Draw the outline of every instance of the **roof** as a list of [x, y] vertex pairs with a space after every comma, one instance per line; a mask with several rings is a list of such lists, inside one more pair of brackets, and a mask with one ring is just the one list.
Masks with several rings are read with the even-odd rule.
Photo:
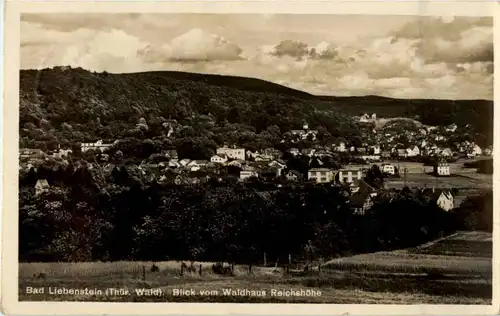
[[376, 190], [363, 180], [359, 180], [358, 179], [357, 184], [359, 186], [359, 190], [351, 196], [350, 202], [352, 206], [358, 207], [362, 207], [364, 204], [366, 200], [372, 193], [376, 193]]
[[331, 169], [327, 168], [311, 168], [313, 169], [309, 169], [309, 171], [331, 171]]
[[49, 186], [48, 181], [45, 179], [39, 179], [36, 184], [36, 186]]
[[287, 176], [288, 174], [292, 174], [298, 177], [301, 177], [301, 173], [295, 170], [290, 170], [287, 172]]

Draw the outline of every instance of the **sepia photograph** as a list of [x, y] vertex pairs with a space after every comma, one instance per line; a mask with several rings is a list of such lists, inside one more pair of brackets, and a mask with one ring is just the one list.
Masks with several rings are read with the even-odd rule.
[[437, 305], [493, 305], [493, 260], [494, 53], [493, 16], [308, 13], [230, 13], [44, 12], [20, 14], [18, 85], [18, 165], [3, 166], [17, 171], [18, 212], [17, 291], [18, 302], [193, 303]]

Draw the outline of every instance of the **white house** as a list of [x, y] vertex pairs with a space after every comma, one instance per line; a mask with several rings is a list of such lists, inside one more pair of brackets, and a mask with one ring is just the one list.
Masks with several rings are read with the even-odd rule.
[[450, 168], [449, 164], [444, 161], [441, 161], [434, 166], [434, 172], [436, 176], [450, 176]]
[[35, 185], [35, 195], [37, 195], [37, 196], [43, 193], [48, 191], [50, 187], [46, 179], [41, 179], [37, 181]]
[[469, 148], [467, 155], [467, 156], [472, 157], [473, 157], [477, 156], [482, 155], [482, 150], [478, 145], [474, 144]]
[[52, 156], [55, 158], [62, 158], [66, 157], [73, 152], [72, 151], [71, 149], [59, 149], [58, 151], [53, 153]]
[[234, 160], [229, 162], [228, 163], [227, 161], [226, 166], [231, 166], [235, 167], [242, 168], [243, 164], [243, 161]]
[[381, 159], [380, 155], [375, 155], [375, 154], [373, 155], [364, 155], [360, 156], [360, 158], [366, 161], [379, 161]]
[[313, 168], [308, 171], [308, 180], [313, 180], [317, 182], [315, 183], [323, 183], [332, 182], [334, 178], [333, 171], [327, 168]]
[[436, 203], [440, 208], [446, 211], [449, 211], [454, 208], [454, 198], [451, 192], [447, 190], [442, 190], [439, 194], [437, 198]]
[[102, 152], [112, 146], [113, 145], [109, 143], [107, 144], [102, 142], [104, 141], [100, 140], [96, 141], [98, 142], [92, 143], [81, 143], [81, 151], [84, 152], [90, 150], [99, 150]]
[[291, 148], [289, 151], [291, 155], [292, 154], [294, 156], [296, 156], [300, 154], [300, 153], [299, 149], [295, 148]]
[[182, 167], [183, 165], [183, 167], [188, 165], [191, 161], [190, 159], [186, 158], [185, 158], [181, 160], [180, 159], [179, 163]]
[[371, 145], [372, 152], [373, 150], [373, 155], [380, 155], [381, 151], [381, 149], [379, 145], [373, 145], [372, 147]]
[[449, 157], [453, 156], [453, 153], [450, 148], [446, 148], [444, 149], [440, 152], [441, 157], [442, 156], [445, 157]]
[[226, 155], [215, 155], [211, 157], [210, 161], [213, 163], [223, 163], [221, 164], [225, 163], [228, 159]]
[[349, 169], [342, 169], [338, 171], [339, 182], [342, 183], [351, 183], [356, 180], [361, 180], [362, 178], [362, 171], [359, 169], [355, 170]]
[[245, 160], [245, 149], [241, 148], [235, 148], [221, 147], [223, 148], [218, 148], [216, 154], [219, 155], [226, 155], [228, 158], [238, 160]]
[[360, 117], [359, 122], [364, 123], [368, 123], [370, 121], [370, 117], [369, 115], [365, 113], [365, 114]]
[[395, 173], [395, 166], [391, 164], [383, 164], [382, 167], [382, 172], [387, 174], [394, 175]]
[[208, 161], [202, 160], [193, 160], [188, 163], [187, 167], [189, 167], [191, 171], [197, 171], [204, 167], [208, 164]]
[[274, 160], [268, 164], [269, 167], [276, 168], [277, 170], [277, 176], [281, 176], [281, 173], [284, 168], [286, 168], [286, 164], [276, 160]]
[[304, 122], [303, 129], [299, 130], [291, 130], [291, 134], [295, 136], [299, 136], [302, 139], [306, 139], [311, 136], [312, 140], [315, 140], [318, 133], [318, 131], [316, 130], [310, 130], [308, 124]]
[[254, 170], [241, 170], [240, 173], [240, 180], [244, 180], [253, 177], [258, 177], [258, 173]]
[[336, 151], [341, 152], [345, 152], [347, 151], [346, 144], [344, 142], [340, 142], [340, 144], [336, 147]]
[[457, 128], [457, 125], [456, 124], [452, 124], [448, 126], [444, 129], [448, 132], [455, 132]]
[[406, 150], [408, 158], [409, 157], [414, 157], [420, 155], [420, 148], [419, 150], [418, 146], [414, 146], [413, 148], [407, 148]]

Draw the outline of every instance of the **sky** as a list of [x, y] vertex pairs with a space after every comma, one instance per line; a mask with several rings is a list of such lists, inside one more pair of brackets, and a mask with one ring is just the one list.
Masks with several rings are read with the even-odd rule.
[[232, 75], [259, 78], [318, 95], [376, 95], [401, 98], [474, 99], [493, 99], [493, 17], [456, 17], [344, 15], [257, 14], [79, 14], [24, 14], [21, 18], [21, 69], [39, 69], [56, 66], [73, 66], [101, 72], [124, 73], [155, 70], [171, 70]]

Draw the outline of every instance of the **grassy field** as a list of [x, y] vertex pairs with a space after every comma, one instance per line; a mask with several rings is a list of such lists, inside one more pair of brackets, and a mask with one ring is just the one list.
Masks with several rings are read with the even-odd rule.
[[[121, 262], [105, 263], [101, 262], [73, 264], [69, 263], [20, 263], [20, 300], [68, 300], [91, 301], [201, 302], [322, 303], [345, 304], [491, 304], [492, 290], [491, 234], [468, 232], [459, 233], [413, 249], [365, 254], [332, 260], [314, 268], [307, 273], [293, 270], [287, 272], [281, 268], [253, 267], [250, 275], [247, 266], [235, 266], [235, 276], [223, 276], [214, 274], [211, 269], [211, 263], [195, 263], [196, 272], [180, 274], [180, 262], [155, 262], [160, 271], [150, 272], [153, 262]], [[49, 294], [49, 287], [72, 289], [101, 289], [104, 293], [94, 295], [86, 293], [75, 295]], [[127, 289], [130, 293], [122, 295], [105, 292], [109, 288]], [[28, 287], [44, 288], [44, 294], [30, 294], [26, 292]], [[159, 289], [156, 294], [143, 295], [135, 289]], [[173, 295], [182, 289], [192, 292], [195, 296]], [[243, 293], [228, 293], [229, 289], [247, 291]], [[288, 296], [290, 289], [301, 295]], [[199, 272], [200, 264], [202, 272], [200, 277]]]
[[[427, 187], [430, 188], [434, 187], [437, 188], [445, 188], [450, 189], [454, 188], [463, 189], [492, 189], [492, 175], [478, 174], [473, 173], [454, 175], [447, 177], [435, 177], [435, 176], [423, 173], [408, 173], [406, 176], [406, 185], [411, 188], [423, 188]], [[403, 176], [400, 178], [396, 178], [386, 179], [385, 183], [387, 188], [397, 188], [399, 189], [404, 187], [405, 183]]]

